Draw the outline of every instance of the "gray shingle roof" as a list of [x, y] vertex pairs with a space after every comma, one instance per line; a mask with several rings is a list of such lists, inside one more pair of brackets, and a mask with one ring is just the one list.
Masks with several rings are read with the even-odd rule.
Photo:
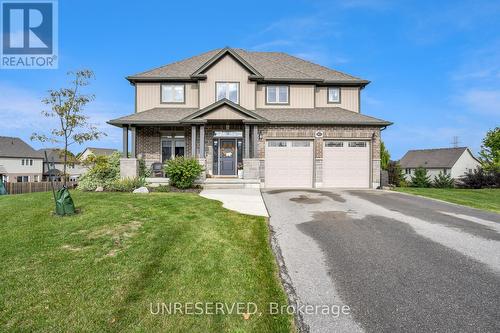
[[411, 150], [407, 152], [399, 162], [402, 168], [416, 168], [420, 167], [429, 168], [451, 168], [467, 148], [468, 147], [458, 147], [456, 148], [423, 149], [421, 150]]
[[84, 150], [89, 150], [96, 156], [109, 156], [113, 154], [114, 152], [118, 152], [118, 150], [116, 149], [100, 148], [96, 148], [88, 147]]
[[38, 158], [43, 158], [43, 154], [37, 151], [25, 142], [19, 138], [15, 137], [10, 137], [0, 136], [0, 157]]
[[191, 79], [193, 74], [203, 65], [226, 51], [239, 57], [255, 69], [259, 73], [263, 80], [294, 80], [315, 81], [327, 83], [347, 83], [366, 85], [368, 81], [301, 59], [281, 52], [259, 52], [240, 49], [225, 48], [223, 49], [217, 49], [189, 58], [127, 77], [130, 81], [145, 79]]
[[114, 125], [131, 124], [160, 124], [179, 123], [180, 120], [186, 117], [199, 110], [200, 109], [194, 108], [155, 108], [145, 111], [136, 113], [126, 116], [111, 120], [107, 123]]
[[[386, 126], [391, 124], [390, 122], [350, 111], [337, 107], [330, 108], [300, 109], [258, 109], [251, 111], [270, 123], [283, 124], [291, 123], [298, 124], [328, 124], [351, 125], [365, 125]], [[198, 109], [178, 108], [155, 108], [153, 109], [129, 115], [109, 121], [110, 124], [118, 126], [126, 124], [146, 125], [147, 124], [175, 124], [180, 123], [185, 118], [198, 111]]]
[[50, 162], [54, 161], [54, 163], [63, 163], [64, 158], [64, 154], [63, 154], [61, 149], [55, 148], [49, 148], [47, 149], [40, 149], [39, 152], [43, 154], [41, 155], [44, 156], [44, 153], [46, 150], [48, 159]]
[[328, 108], [321, 108], [307, 109], [303, 108], [295, 109], [258, 109], [254, 112], [266, 119], [271, 123], [279, 123], [310, 124], [334, 124], [357, 125], [368, 125], [387, 126], [393, 123], [387, 121], [365, 115], [340, 108], [341, 107], [332, 107]]

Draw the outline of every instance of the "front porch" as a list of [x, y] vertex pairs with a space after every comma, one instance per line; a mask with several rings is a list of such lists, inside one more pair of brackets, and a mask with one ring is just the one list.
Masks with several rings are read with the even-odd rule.
[[[205, 169], [201, 182], [208, 178], [231, 179], [259, 179], [260, 161], [258, 157], [259, 126], [254, 124], [243, 124], [234, 122], [162, 126], [129, 126], [123, 127], [123, 151], [129, 151], [128, 156], [121, 159], [121, 177], [136, 177], [138, 173], [140, 160], [144, 161], [146, 168], [150, 169], [154, 166], [163, 165], [170, 159], [178, 156], [195, 157]], [[131, 139], [129, 145], [129, 131]], [[156, 175], [162, 177], [165, 175]]]

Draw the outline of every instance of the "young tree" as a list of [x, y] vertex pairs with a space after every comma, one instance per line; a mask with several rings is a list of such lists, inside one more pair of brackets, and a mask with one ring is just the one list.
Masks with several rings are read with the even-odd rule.
[[50, 134], [33, 133], [30, 140], [37, 140], [41, 142], [45, 142], [58, 143], [63, 145], [64, 165], [64, 184], [66, 184], [66, 179], [68, 158], [71, 154], [68, 150], [69, 146], [75, 143], [81, 144], [85, 142], [98, 139], [106, 134], [100, 131], [93, 125], [89, 123], [89, 117], [84, 114], [84, 107], [94, 99], [94, 95], [85, 95], [80, 92], [81, 88], [87, 86], [94, 75], [91, 70], [81, 70], [74, 72], [68, 72], [68, 76], [72, 77], [69, 87], [65, 87], [55, 90], [48, 90], [49, 95], [41, 101], [45, 104], [51, 107], [49, 111], [42, 111], [42, 115], [46, 117], [53, 117], [58, 119], [58, 126], [50, 131]]
[[389, 164], [390, 158], [390, 154], [388, 150], [387, 150], [383, 141], [381, 141], [380, 144], [380, 150], [381, 168], [383, 170], [387, 170]]
[[434, 177], [433, 183], [432, 185], [437, 188], [453, 188], [454, 186], [454, 179], [450, 177], [452, 176], [450, 174], [446, 174], [440, 171], [438, 175]]
[[395, 186], [401, 186], [405, 185], [405, 180], [404, 176], [403, 171], [400, 165], [397, 161], [390, 161], [388, 164], [387, 169], [388, 173], [389, 183]]
[[426, 188], [430, 187], [431, 183], [430, 177], [427, 174], [427, 170], [424, 168], [420, 167], [416, 169], [414, 174], [411, 178], [411, 186], [414, 187], [421, 187]]
[[496, 127], [495, 129], [488, 131], [485, 137], [482, 142], [481, 149], [479, 154], [484, 170], [489, 171], [500, 170], [500, 127]]

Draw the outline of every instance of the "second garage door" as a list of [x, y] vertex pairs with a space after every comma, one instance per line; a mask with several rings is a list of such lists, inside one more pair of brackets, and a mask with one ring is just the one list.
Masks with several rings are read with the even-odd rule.
[[323, 187], [354, 188], [369, 188], [370, 176], [370, 157], [369, 159], [370, 147], [368, 141], [339, 141], [329, 140], [324, 142], [323, 157]]
[[312, 187], [313, 169], [313, 142], [310, 140], [269, 140], [266, 142], [265, 155], [265, 186], [269, 188], [285, 187], [300, 188], [308, 188]]

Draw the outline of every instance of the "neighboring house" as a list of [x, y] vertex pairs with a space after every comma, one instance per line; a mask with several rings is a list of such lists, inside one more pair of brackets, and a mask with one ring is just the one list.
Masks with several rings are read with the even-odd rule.
[[[64, 154], [62, 149], [54, 148], [48, 149], [40, 149], [39, 152], [44, 156], [45, 156], [44, 152], [47, 152], [48, 163], [44, 161], [43, 166], [43, 180], [48, 180], [49, 175], [53, 176], [55, 181], [60, 181], [64, 171]], [[67, 168], [66, 172], [69, 176], [69, 180], [76, 181], [87, 169], [77, 163], [73, 160], [69, 160], [67, 164]]]
[[177, 155], [196, 157], [205, 168], [207, 177], [236, 177], [241, 172], [245, 179], [260, 181], [264, 187], [348, 187], [363, 188], [378, 187], [380, 183], [380, 133], [390, 122], [361, 114], [361, 90], [370, 82], [279, 52], [257, 52], [240, 49], [226, 48], [215, 50], [148, 71], [127, 77], [135, 89], [135, 113], [108, 122], [123, 129], [123, 151], [128, 151], [128, 132], [131, 131], [131, 158], [122, 158], [121, 163], [122, 177], [134, 177], [137, 173], [137, 158], [143, 159], [148, 166], [156, 162], [163, 162]]
[[451, 175], [452, 178], [456, 179], [468, 172], [470, 172], [481, 165], [479, 161], [475, 158], [470, 150], [466, 147], [460, 147], [456, 148], [445, 148], [433, 149], [411, 150], [407, 152], [399, 162], [407, 180], [410, 180], [417, 167], [422, 167], [427, 170], [428, 174], [432, 180], [441, 172]]
[[78, 159], [83, 162], [88, 156], [92, 154], [96, 156], [111, 156], [114, 152], [118, 152], [119, 151], [115, 149], [101, 148], [95, 148], [87, 147], [82, 153], [78, 155]]
[[0, 176], [4, 181], [13, 182], [38, 182], [42, 180], [43, 155], [34, 149], [22, 140], [20, 138], [0, 136]]

